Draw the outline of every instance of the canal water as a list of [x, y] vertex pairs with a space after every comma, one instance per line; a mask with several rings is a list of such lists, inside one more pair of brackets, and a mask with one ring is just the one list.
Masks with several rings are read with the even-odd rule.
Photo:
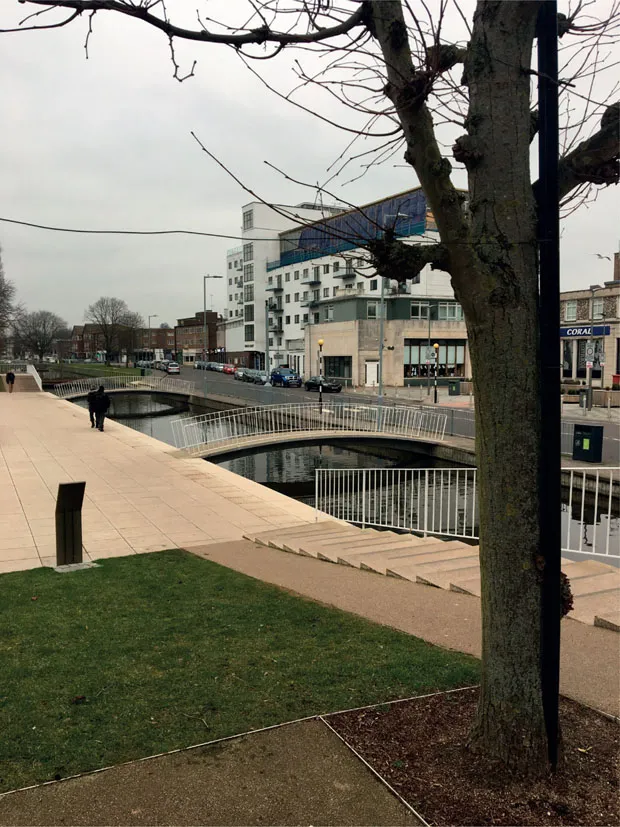
[[[428, 457], [411, 454], [397, 459], [356, 450], [354, 445], [308, 445], [277, 448], [239, 456], [212, 460], [226, 469], [311, 505], [315, 504], [315, 470], [323, 468], [334, 469], [393, 468], [454, 468], [456, 463], [435, 461]], [[600, 498], [596, 508], [592, 497], [587, 494], [582, 512], [581, 500], [574, 498], [569, 507], [569, 490], [563, 488], [562, 523], [562, 545], [591, 552], [595, 544], [597, 552], [604, 550], [609, 536], [609, 550], [617, 550], [620, 540], [620, 519], [616, 503], [610, 520], [607, 516], [607, 496]], [[111, 394], [110, 418], [168, 444], [174, 445], [171, 424], [172, 420], [205, 413], [204, 409], [182, 411], [176, 410], [156, 396], [129, 394]], [[455, 507], [470, 525], [473, 517], [474, 533], [478, 534], [477, 515], [472, 513], [471, 484], [468, 493], [463, 482], [456, 489], [446, 490], [446, 498], [454, 497]], [[399, 502], [399, 508], [415, 509], [415, 499], [411, 497], [411, 482], [406, 492], [401, 485], [401, 497], [398, 491], [381, 491], [381, 498], [386, 497]], [[332, 505], [334, 514], [342, 514], [342, 494]], [[604, 561], [616, 565], [620, 564], [617, 551]], [[565, 556], [583, 560], [583, 555], [565, 552]], [[87, 407], [86, 399], [75, 402], [80, 406]]]

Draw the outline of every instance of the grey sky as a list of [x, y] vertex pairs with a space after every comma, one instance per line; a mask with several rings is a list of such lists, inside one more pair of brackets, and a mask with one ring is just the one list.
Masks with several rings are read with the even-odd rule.
[[[0, 215], [7, 217], [60, 226], [142, 229], [186, 228], [234, 235], [239, 232], [241, 205], [252, 199], [199, 149], [189, 135], [190, 129], [250, 187], [269, 200], [287, 204], [312, 199], [314, 194], [283, 180], [262, 163], [267, 159], [304, 180], [318, 181], [349, 139], [346, 135], [277, 99], [249, 74], [229, 48], [185, 43], [177, 52], [183, 69], [197, 58], [196, 76], [180, 85], [173, 78], [166, 38], [142, 24], [104, 13], [97, 15], [88, 62], [84, 58], [85, 21], [57, 31], [2, 36], [0, 103], [4, 126], [0, 134]], [[160, 237], [76, 236], [0, 224], [0, 240], [6, 272], [29, 309], [50, 309], [72, 324], [82, 322], [85, 307], [101, 295], [118, 295], [143, 316], [156, 313], [170, 324], [202, 307], [202, 274], [224, 272], [226, 250], [239, 242], [182, 236]], [[594, 257], [595, 252], [610, 255], [618, 248], [618, 189], [602, 190], [596, 203], [564, 221], [562, 288], [574, 289], [611, 278], [611, 265]], [[416, 178], [398, 157], [335, 193], [350, 202], [363, 203], [416, 185]], [[290, 77], [288, 58], [255, 65], [286, 88]], [[3, 0], [0, 27], [11, 25], [25, 10], [16, 0]], [[309, 92], [305, 99], [347, 123], [347, 111]], [[214, 294], [214, 310], [224, 307], [224, 285], [212, 280], [209, 292]]]

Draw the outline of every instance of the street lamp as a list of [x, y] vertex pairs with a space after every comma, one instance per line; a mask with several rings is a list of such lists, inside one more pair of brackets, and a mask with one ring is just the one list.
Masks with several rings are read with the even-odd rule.
[[[379, 363], [378, 367], [379, 371], [378, 404], [380, 412], [383, 401], [383, 361], [384, 339], [385, 303], [385, 278], [381, 273], [380, 308], [379, 341]], [[399, 218], [410, 218], [409, 214], [397, 212], [396, 214], [385, 214], [384, 219], [394, 219], [394, 223], [390, 229], [393, 238], [395, 235], [396, 224]], [[385, 226], [383, 229], [385, 234]]]
[[[151, 346], [151, 319], [154, 318], [158, 318], [158, 314], [152, 314], [148, 315], [148, 346], [149, 352], [150, 354]], [[154, 357], [154, 351], [153, 353], [153, 359]]]
[[438, 369], [439, 349], [440, 345], [434, 342], [433, 347], [435, 351], [435, 364], [434, 387], [434, 404], [437, 404], [438, 400], [438, 390], [437, 381]]
[[[591, 295], [590, 300], [591, 304], [590, 311], [590, 340], [592, 347], [592, 356], [591, 361], [592, 367], [587, 368], [588, 378], [587, 407], [589, 411], [592, 407], [593, 384], [593, 372], [596, 353], [594, 335], [594, 298], [597, 291], [604, 289], [604, 288], [598, 285], [590, 285], [590, 291]], [[601, 386], [603, 385], [601, 371]], [[588, 357], [586, 354], [586, 364], [588, 361]]]
[[324, 341], [321, 337], [317, 343], [319, 347], [319, 408], [320, 414], [322, 414], [323, 408], [323, 400], [322, 396], [323, 392], [323, 357], [322, 353]]
[[207, 298], [206, 287], [206, 280], [212, 278], [223, 278], [223, 276], [221, 275], [208, 274], [203, 276], [203, 338], [203, 358], [206, 359], [207, 349], [208, 351], [207, 343], [207, 322], [206, 317], [207, 307], [206, 296]]

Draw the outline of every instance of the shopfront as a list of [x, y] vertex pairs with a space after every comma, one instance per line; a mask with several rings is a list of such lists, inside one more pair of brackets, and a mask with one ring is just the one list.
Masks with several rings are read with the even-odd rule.
[[[465, 367], [466, 339], [438, 339], [432, 338], [432, 344], [438, 344], [437, 377], [465, 377]], [[429, 374], [433, 378], [435, 374], [435, 362], [427, 363], [428, 338], [424, 339], [404, 339], [404, 379], [426, 378]]]
[[586, 380], [591, 368], [593, 381], [600, 385], [602, 384], [603, 369], [606, 363], [607, 357], [612, 358], [613, 354], [605, 352], [609, 350], [609, 338], [611, 331], [610, 325], [582, 325], [578, 326], [560, 328], [562, 376], [563, 380]]

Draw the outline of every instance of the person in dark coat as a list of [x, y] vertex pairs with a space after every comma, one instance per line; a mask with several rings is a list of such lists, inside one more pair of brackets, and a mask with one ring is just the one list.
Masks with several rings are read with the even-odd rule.
[[110, 401], [109, 396], [105, 393], [104, 386], [100, 386], [95, 396], [95, 408], [96, 426], [102, 433], [104, 430], [104, 423], [105, 417], [110, 406]]
[[94, 387], [88, 392], [87, 398], [89, 415], [90, 418], [91, 428], [95, 428], [95, 424], [96, 396], [97, 391]]
[[15, 379], [15, 375], [10, 369], [6, 375], [5, 380], [8, 387], [9, 393], [13, 393]]

